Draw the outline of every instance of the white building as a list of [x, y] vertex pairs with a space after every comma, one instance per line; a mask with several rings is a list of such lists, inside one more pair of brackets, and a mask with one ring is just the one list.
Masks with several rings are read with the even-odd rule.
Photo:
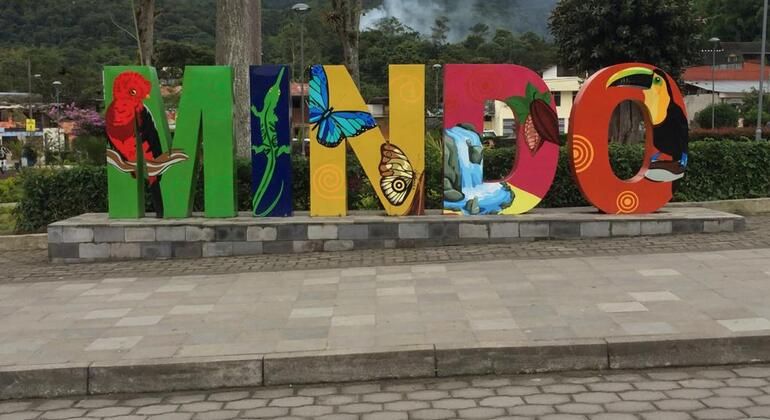
[[[556, 105], [560, 133], [566, 133], [569, 128], [569, 119], [574, 101], [583, 81], [581, 78], [574, 76], [558, 76], [558, 71], [557, 66], [552, 66], [544, 71], [542, 76], [551, 93]], [[493, 131], [496, 136], [505, 137], [511, 137], [515, 135], [516, 123], [512, 110], [503, 102], [499, 101], [494, 101], [494, 106], [491, 102], [488, 104], [485, 121], [485, 132]]]

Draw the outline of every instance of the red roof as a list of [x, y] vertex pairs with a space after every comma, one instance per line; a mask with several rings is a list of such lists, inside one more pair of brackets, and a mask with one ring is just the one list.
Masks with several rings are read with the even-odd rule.
[[[293, 97], [297, 97], [301, 96], [302, 83], [296, 82], [291, 82], [290, 88], [291, 90], [291, 94]], [[304, 93], [306, 97], [309, 93], [309, 88], [307, 83], [304, 83]]]
[[[741, 68], [729, 68], [725, 69], [717, 67], [714, 73], [714, 80], [720, 80], [743, 81], [758, 81], [760, 77], [760, 64], [755, 62], [744, 62]], [[684, 81], [707, 81], [712, 79], [712, 66], [697, 66], [685, 69], [683, 77]], [[764, 75], [767, 77], [769, 73], [767, 68]]]

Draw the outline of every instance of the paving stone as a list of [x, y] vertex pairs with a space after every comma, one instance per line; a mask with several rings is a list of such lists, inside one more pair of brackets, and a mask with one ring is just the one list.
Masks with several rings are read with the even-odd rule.
[[575, 414], [592, 414], [599, 413], [603, 411], [601, 405], [596, 404], [574, 403], [569, 403], [556, 406], [557, 411], [564, 413]]
[[452, 397], [459, 398], [481, 398], [485, 397], [494, 396], [495, 394], [493, 390], [482, 388], [464, 388], [462, 389], [452, 390], [451, 393]]
[[139, 408], [136, 412], [138, 414], [153, 415], [171, 413], [178, 409], [179, 405], [173, 404], [157, 404]]
[[522, 397], [527, 404], [554, 405], [566, 403], [570, 401], [570, 397], [568, 395], [560, 394], [536, 394], [534, 395], [526, 396]]
[[[638, 417], [632, 414], [622, 413], [601, 413], [595, 414], [589, 417], [590, 420], [638, 420]], [[660, 420], [659, 418], [655, 420]]]
[[761, 387], [767, 385], [768, 383], [766, 379], [758, 378], [744, 378], [730, 378], [725, 380], [726, 384], [731, 387]]
[[683, 412], [675, 412], [657, 411], [659, 412], [643, 413], [641, 415], [644, 420], [689, 420], [693, 418], [690, 414]]
[[740, 397], [711, 397], [700, 400], [709, 407], [714, 408], [742, 408], [750, 406], [754, 404], [746, 398]]
[[297, 407], [305, 405], [311, 405], [315, 400], [311, 397], [288, 397], [276, 399], [270, 402], [269, 406], [284, 407]]
[[477, 405], [475, 401], [470, 399], [444, 399], [440, 400], [434, 401], [432, 403], [433, 408], [454, 410], [459, 409], [476, 407]]
[[455, 417], [454, 411], [439, 409], [425, 409], [419, 410], [409, 413], [411, 418], [417, 420], [430, 420], [447, 419]]
[[284, 416], [288, 414], [290, 408], [282, 407], [266, 407], [250, 410], [242, 411], [242, 415], [247, 418], [268, 418], [273, 417]]
[[363, 402], [382, 403], [397, 401], [402, 398], [400, 394], [396, 393], [384, 392], [376, 392], [378, 393], [367, 394], [363, 395], [361, 399]]
[[696, 411], [692, 414], [695, 418], [700, 419], [726, 420], [733, 419], [741, 419], [745, 417], [744, 414], [737, 410], [714, 408], [707, 409]]
[[647, 382], [638, 382], [633, 384], [636, 388], [640, 390], [659, 391], [671, 390], [681, 388], [676, 382], [670, 381], [649, 381]]
[[584, 392], [573, 395], [573, 399], [577, 402], [581, 403], [602, 404], [618, 401], [621, 401], [618, 395], [614, 393], [602, 392]]
[[183, 404], [179, 407], [179, 411], [188, 412], [203, 412], [217, 410], [221, 409], [224, 403], [211, 401], [206, 402], [197, 402], [193, 403]]
[[266, 407], [269, 400], [255, 399], [243, 399], [245, 400], [234, 401], [226, 403], [224, 408], [230, 410], [246, 410], [250, 409]]
[[322, 396], [317, 399], [318, 403], [322, 405], [344, 405], [353, 403], [357, 401], [359, 397], [352, 395], [331, 395], [327, 396]]
[[91, 410], [86, 414], [90, 417], [115, 417], [117, 416], [128, 415], [135, 409], [131, 407], [104, 407]]
[[600, 382], [602, 383], [589, 384], [585, 385], [592, 391], [603, 392], [620, 392], [624, 391], [633, 390], [634, 388], [630, 383], [616, 382]]
[[626, 391], [618, 394], [621, 399], [628, 401], [651, 401], [664, 399], [666, 397], [663, 393], [655, 391]]
[[612, 412], [630, 413], [631, 412], [641, 412], [654, 410], [655, 408], [652, 404], [648, 402], [636, 401], [620, 401], [606, 404], [605, 407], [607, 411]]
[[697, 400], [687, 399], [672, 399], [668, 400], [664, 400], [653, 402], [659, 409], [669, 411], [691, 411], [706, 408], [704, 404]]
[[81, 416], [85, 414], [87, 410], [83, 409], [67, 408], [69, 409], [63, 409], [44, 412], [40, 416], [41, 419], [49, 420], [62, 419], [68, 419]]
[[533, 405], [530, 404], [526, 405], [522, 405], [509, 408], [508, 411], [510, 414], [524, 416], [541, 416], [547, 414], [555, 413], [555, 408], [550, 405]]
[[562, 394], [572, 394], [587, 391], [584, 385], [570, 384], [556, 384], [554, 385], [549, 385], [542, 387], [543, 392], [547, 393]]
[[404, 420], [408, 419], [407, 413], [401, 412], [382, 412], [378, 413], [369, 413], [362, 416], [362, 420]]
[[742, 377], [749, 378], [770, 378], [770, 368], [764, 367], [744, 367], [735, 369], [734, 370], [735, 373]]
[[194, 414], [190, 413], [165, 413], [167, 414], [156, 415], [148, 417], [147, 420], [190, 420]]
[[712, 391], [705, 389], [678, 389], [665, 392], [669, 397], [679, 399], [700, 399], [708, 397], [713, 395]]
[[339, 406], [338, 410], [342, 413], [352, 413], [356, 414], [369, 413], [383, 410], [383, 404], [361, 403], [347, 405]]
[[497, 389], [497, 393], [500, 395], [517, 396], [524, 396], [539, 393], [539, 391], [536, 387], [518, 386], [507, 386]]
[[239, 411], [217, 410], [218, 411], [213, 411], [195, 414], [193, 418], [195, 420], [223, 420], [234, 419], [239, 417]]
[[706, 389], [725, 387], [723, 382], [715, 380], [697, 379], [691, 379], [687, 380], [679, 381], [679, 384], [683, 387], [687, 388]]
[[749, 407], [742, 410], [751, 417], [764, 418], [770, 418], [770, 405], [766, 405], [762, 406]]
[[8, 414], [0, 414], [0, 420], [29, 420], [37, 418], [40, 416], [40, 412], [34, 411], [21, 411]]
[[332, 406], [306, 405], [307, 406], [296, 407], [291, 409], [291, 415], [303, 417], [316, 418], [323, 415], [331, 414], [334, 410]]
[[497, 396], [495, 397], [489, 397], [484, 399], [479, 402], [479, 405], [489, 407], [512, 407], [518, 405], [525, 404], [521, 397], [501, 396]]
[[465, 419], [489, 419], [501, 416], [506, 414], [506, 410], [502, 408], [490, 407], [479, 407], [475, 408], [462, 409], [458, 410], [458, 417]]
[[411, 401], [406, 400], [402, 401], [394, 402], [384, 404], [384, 409], [387, 411], [415, 411], [424, 409], [428, 409], [431, 405], [431, 403], [424, 401]]
[[447, 398], [450, 396], [448, 392], [444, 391], [430, 390], [425, 390], [421, 391], [417, 391], [406, 394], [406, 398], [411, 400], [428, 401], [432, 401]]

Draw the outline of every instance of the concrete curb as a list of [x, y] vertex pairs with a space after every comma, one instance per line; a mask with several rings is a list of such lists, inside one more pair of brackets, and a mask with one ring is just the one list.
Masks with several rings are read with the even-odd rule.
[[48, 243], [47, 234], [29, 234], [25, 235], [0, 235], [0, 251], [36, 250], [46, 250], [48, 247]]
[[746, 199], [724, 200], [697, 202], [680, 202], [667, 204], [667, 207], [675, 208], [690, 207], [700, 207], [722, 212], [733, 213], [744, 215], [753, 215], [766, 213], [770, 213], [770, 198], [757, 198], [755, 199]]
[[0, 367], [0, 399], [39, 398], [116, 393], [166, 392], [189, 390], [362, 381], [390, 379], [427, 378], [469, 375], [510, 374], [589, 370], [637, 369], [682, 366], [707, 366], [770, 362], [770, 335], [752, 335], [699, 337], [646, 336], [642, 337], [550, 341], [475, 348], [446, 345], [405, 346], [374, 350], [304, 352], [214, 357], [207, 357], [54, 365]]

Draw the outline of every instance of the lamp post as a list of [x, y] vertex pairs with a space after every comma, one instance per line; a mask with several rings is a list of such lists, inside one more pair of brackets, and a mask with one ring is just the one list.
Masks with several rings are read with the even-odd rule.
[[759, 91], [758, 108], [757, 125], [755, 135], [756, 140], [761, 140], [762, 136], [762, 116], [763, 108], [764, 86], [764, 76], [766, 45], [767, 20], [768, 10], [768, 0], [764, 0], [764, 2], [762, 36], [761, 49], [761, 59], [759, 83]]
[[292, 10], [296, 13], [299, 18], [300, 24], [300, 84], [301, 90], [300, 109], [301, 113], [300, 130], [300, 134], [299, 139], [303, 156], [307, 155], [306, 154], [304, 141], [305, 137], [305, 94], [305, 75], [304, 52], [304, 36], [305, 16], [310, 9], [310, 6], [304, 3], [298, 3], [292, 6]]
[[61, 148], [62, 150], [61, 138], [60, 115], [61, 112], [60, 107], [61, 107], [60, 102], [60, 93], [62, 82], [57, 80], [52, 82], [55, 92], [55, 98], [57, 109], [56, 121], [57, 127], [57, 133], [56, 144], [59, 149], [60, 153], [61, 158]]
[[716, 57], [717, 45], [721, 40], [716, 37], [712, 37], [709, 42], [713, 43], [712, 54], [712, 85], [711, 122], [711, 129], [713, 130], [715, 127], [715, 79]]
[[442, 68], [442, 65], [437, 63], [432, 66], [434, 70], [435, 88], [435, 103], [434, 103], [436, 112], [438, 115], [439, 108], [440, 110], [439, 103], [439, 80], [440, 72]]

